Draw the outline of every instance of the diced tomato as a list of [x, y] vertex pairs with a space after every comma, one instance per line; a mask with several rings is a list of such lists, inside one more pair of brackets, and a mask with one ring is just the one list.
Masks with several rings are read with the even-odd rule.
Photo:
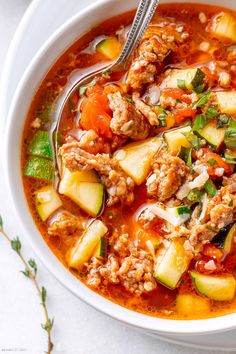
[[214, 83], [218, 81], [218, 79], [217, 75], [216, 75], [212, 73], [211, 72], [206, 66], [202, 67], [201, 69], [205, 74], [206, 75], [205, 82], [210, 84], [211, 87]]
[[204, 246], [202, 252], [203, 255], [210, 257], [217, 260], [217, 261], [221, 261], [224, 256], [224, 252], [220, 249], [214, 245], [212, 244], [207, 244], [205, 245]]
[[87, 130], [92, 129], [96, 131], [100, 135], [107, 138], [112, 138], [112, 133], [110, 129], [111, 112], [109, 106], [107, 96], [103, 94], [102, 88], [98, 85], [88, 88], [86, 92], [87, 96], [83, 100], [81, 104], [81, 110], [80, 123], [83, 129]]
[[180, 88], [165, 88], [164, 90], [163, 88], [162, 95], [165, 97], [172, 97], [173, 99], [180, 100], [183, 102], [188, 103], [188, 104], [192, 102], [191, 101], [190, 97], [187, 96], [186, 91]]
[[[233, 173], [234, 167], [230, 164], [226, 163], [224, 159], [219, 155], [218, 154], [213, 152], [208, 148], [204, 148], [198, 151], [201, 152], [199, 153], [203, 152], [203, 155], [200, 160], [208, 165], [208, 174], [211, 176], [216, 177], [216, 169], [219, 168], [224, 168], [224, 174], [229, 175]], [[213, 164], [208, 162], [211, 160], [216, 162]]]
[[175, 122], [178, 124], [183, 122], [189, 119], [191, 119], [195, 118], [196, 114], [197, 114], [197, 110], [190, 107], [185, 107], [187, 108], [180, 109], [176, 109], [175, 113], [174, 114]]
[[[203, 249], [200, 255], [200, 259], [196, 262], [195, 267], [198, 272], [208, 274], [221, 272], [223, 269], [222, 261], [224, 257], [224, 252], [213, 244], [207, 244], [205, 245], [204, 245]], [[212, 262], [209, 264], [207, 263]]]
[[94, 94], [100, 93], [98, 94], [103, 94], [103, 87], [100, 85], [94, 85], [89, 87], [88, 87], [86, 91], [86, 96], [88, 97]]

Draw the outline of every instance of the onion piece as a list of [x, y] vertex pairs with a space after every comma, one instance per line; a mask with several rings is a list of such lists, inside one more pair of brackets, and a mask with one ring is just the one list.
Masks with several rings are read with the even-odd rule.
[[176, 195], [177, 198], [181, 200], [185, 198], [191, 190], [197, 188], [199, 189], [203, 187], [209, 178], [209, 176], [207, 172], [205, 171], [199, 175], [192, 181], [184, 183], [179, 189]]
[[207, 194], [206, 192], [202, 197], [201, 200], [202, 204], [202, 208], [201, 213], [199, 217], [199, 221], [201, 221], [204, 217], [206, 212], [208, 199]]
[[147, 90], [143, 97], [143, 98], [148, 104], [155, 105], [159, 102], [160, 96], [160, 87], [156, 85], [152, 84], [154, 85], [150, 85]]

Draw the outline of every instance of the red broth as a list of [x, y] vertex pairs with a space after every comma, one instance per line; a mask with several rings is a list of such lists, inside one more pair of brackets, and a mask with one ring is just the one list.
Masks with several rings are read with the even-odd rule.
[[[130, 12], [108, 20], [95, 27], [76, 42], [58, 59], [44, 79], [35, 96], [26, 119], [22, 143], [22, 167], [23, 175], [28, 159], [28, 149], [33, 138], [38, 129], [49, 130], [57, 97], [65, 91], [71, 80], [75, 80], [78, 75], [91, 66], [105, 63], [106, 58], [96, 50], [95, 44], [100, 36], [116, 36], [118, 31], [122, 32], [132, 21], [134, 12]], [[215, 301], [210, 299], [207, 306], [193, 314], [187, 314], [177, 309], [176, 299], [179, 294], [192, 295], [194, 296], [198, 294], [191, 280], [189, 272], [185, 272], [177, 289], [172, 290], [158, 283], [153, 291], [144, 293], [139, 296], [135, 296], [129, 292], [120, 284], [102, 283], [96, 291], [101, 295], [116, 303], [133, 310], [153, 316], [175, 319], [208, 318], [234, 312], [236, 308], [236, 299], [229, 301]], [[205, 31], [206, 24], [199, 21], [199, 14], [204, 13], [209, 20], [213, 16], [223, 11], [232, 14], [236, 20], [236, 13], [232, 11], [215, 6], [187, 4], [161, 4], [153, 20], [154, 24], [157, 16], [169, 17], [185, 23], [190, 30], [191, 40], [177, 51], [169, 55], [164, 62], [165, 69], [171, 66], [183, 66], [209, 62], [212, 60], [227, 61], [227, 53], [225, 44], [211, 36], [209, 32]], [[41, 179], [23, 176], [23, 180], [25, 193], [31, 214], [43, 238], [57, 258], [68, 268], [67, 261], [68, 250], [73, 246], [78, 238], [78, 234], [60, 236], [48, 234], [48, 221], [42, 221], [37, 210], [35, 200], [35, 192], [42, 187], [49, 185], [48, 181]], [[131, 240], [135, 235], [139, 226], [134, 222], [134, 216], [141, 205], [153, 201], [147, 195], [145, 184], [136, 187], [134, 191], [135, 201], [129, 206], [117, 204], [110, 208], [106, 207], [100, 219], [112, 230], [122, 234], [125, 224], [125, 230], [129, 233]], [[73, 107], [77, 107], [80, 97], [75, 95], [72, 103], [72, 109], [67, 113], [62, 128], [62, 135], [60, 139], [64, 140], [69, 131], [75, 128], [77, 112], [73, 112]], [[216, 274], [227, 272], [234, 273], [236, 264], [236, 250], [235, 245], [232, 252], [219, 262]], [[86, 213], [68, 197], [60, 195], [65, 210], [77, 216], [87, 217]], [[199, 272], [210, 259], [212, 250], [206, 250], [191, 262], [188, 270], [195, 269]], [[148, 237], [144, 232], [140, 242], [144, 244], [149, 236], [158, 237], [165, 237], [165, 230], [162, 221], [160, 220], [147, 231]], [[86, 284], [86, 274], [81, 271], [70, 270], [78, 279]], [[202, 42], [207, 42], [210, 48], [215, 46], [216, 50], [212, 52], [198, 49]], [[235, 88], [235, 70], [232, 74], [231, 87]], [[160, 82], [163, 78], [161, 73], [156, 81]], [[122, 77], [112, 78], [119, 81]], [[41, 119], [39, 127], [38, 123], [37, 118]]]

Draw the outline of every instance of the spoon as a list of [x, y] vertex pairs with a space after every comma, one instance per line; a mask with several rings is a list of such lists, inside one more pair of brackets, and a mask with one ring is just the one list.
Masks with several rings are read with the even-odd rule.
[[137, 47], [156, 10], [156, 9], [159, 4], [159, 0], [140, 0], [138, 8], [136, 12], [135, 17], [130, 30], [126, 41], [119, 56], [116, 61], [108, 66], [98, 69], [100, 70], [93, 71], [84, 76], [70, 87], [66, 96], [58, 103], [58, 107], [55, 116], [56, 117], [51, 127], [50, 134], [51, 146], [52, 144], [54, 158], [53, 159], [55, 170], [57, 174], [57, 177], [61, 178], [61, 161], [58, 156], [58, 152], [59, 146], [57, 137], [58, 135], [63, 111], [70, 98], [80, 87], [84, 86], [93, 80], [95, 76], [100, 75], [109, 71], [109, 75], [112, 72], [118, 72], [127, 70], [129, 66], [131, 56]]

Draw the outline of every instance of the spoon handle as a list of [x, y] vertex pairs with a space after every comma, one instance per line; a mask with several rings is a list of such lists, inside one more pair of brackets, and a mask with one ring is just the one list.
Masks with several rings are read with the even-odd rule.
[[116, 61], [112, 66], [113, 70], [119, 67], [123, 65], [125, 70], [128, 60], [138, 45], [157, 8], [159, 4], [159, 0], [141, 0], [138, 7], [132, 26], [130, 30], [126, 41], [124, 45], [120, 55]]

